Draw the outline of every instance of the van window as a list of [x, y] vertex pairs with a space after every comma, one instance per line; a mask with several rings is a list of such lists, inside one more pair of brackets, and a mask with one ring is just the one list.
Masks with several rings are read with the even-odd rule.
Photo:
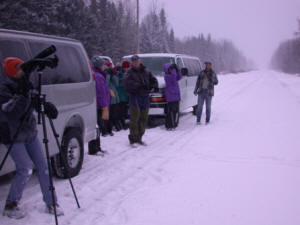
[[[15, 39], [15, 40], [10, 39], [10, 40], [0, 38], [0, 62], [2, 63], [5, 58], [10, 57], [17, 57], [23, 60], [23, 61], [27, 61], [29, 58], [26, 52], [25, 48], [24, 43], [20, 40]], [[0, 69], [0, 73], [1, 75], [4, 74], [3, 68], [1, 64]]]
[[[55, 44], [57, 50], [55, 53], [59, 59], [58, 65], [56, 69], [47, 68], [43, 71], [42, 82], [43, 85], [56, 84], [73, 83], [86, 82], [90, 80], [89, 66], [77, 46], [60, 44]], [[50, 46], [53, 43], [35, 42], [30, 42], [29, 45], [32, 51], [33, 56], [37, 55], [41, 51]]]
[[182, 59], [181, 58], [177, 58], [176, 61], [176, 63], [180, 70], [181, 69], [184, 67], [183, 64]]
[[168, 63], [175, 63], [175, 62], [174, 58], [170, 57], [141, 57], [141, 61], [152, 74], [153, 72], [153, 75], [159, 75], [163, 76], [164, 74], [164, 65]]

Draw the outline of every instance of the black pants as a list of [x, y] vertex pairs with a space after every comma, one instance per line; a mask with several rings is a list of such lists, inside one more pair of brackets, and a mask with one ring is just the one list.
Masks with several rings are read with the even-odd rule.
[[167, 107], [166, 121], [165, 125], [167, 129], [176, 128], [178, 126], [179, 108], [179, 102], [177, 101], [175, 102], [168, 102]]
[[125, 121], [128, 117], [128, 103], [126, 102], [121, 102], [119, 103], [120, 115], [120, 119], [123, 126], [124, 128], [125, 124]]
[[108, 120], [103, 120], [102, 117], [102, 109], [98, 109], [97, 116], [97, 121], [100, 131], [102, 135], [106, 135], [112, 133], [112, 126], [110, 121]]

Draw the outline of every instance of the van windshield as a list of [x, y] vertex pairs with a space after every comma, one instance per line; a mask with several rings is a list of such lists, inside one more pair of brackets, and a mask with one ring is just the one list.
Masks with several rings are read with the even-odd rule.
[[151, 72], [154, 75], [163, 76], [164, 74], [164, 65], [167, 63], [175, 63], [175, 62], [174, 58], [168, 57], [141, 57], [141, 62], [146, 66], [147, 70]]

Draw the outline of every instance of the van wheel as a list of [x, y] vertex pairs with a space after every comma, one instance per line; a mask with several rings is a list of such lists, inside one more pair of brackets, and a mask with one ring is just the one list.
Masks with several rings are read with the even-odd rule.
[[[52, 162], [54, 172], [57, 177], [62, 178], [74, 177], [75, 176], [79, 173], [82, 167], [84, 155], [84, 150], [82, 136], [80, 130], [77, 128], [69, 128], [64, 134], [62, 139], [61, 148], [61, 154], [63, 155], [58, 154], [53, 158]], [[69, 172], [69, 177], [68, 175]]]

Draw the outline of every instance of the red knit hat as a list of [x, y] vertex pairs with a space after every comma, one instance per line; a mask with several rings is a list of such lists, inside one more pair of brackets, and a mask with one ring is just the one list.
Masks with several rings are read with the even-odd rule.
[[106, 61], [105, 64], [107, 67], [111, 67], [113, 65], [108, 61]]
[[122, 68], [125, 69], [129, 68], [130, 67], [130, 63], [128, 61], [124, 61], [122, 64]]
[[5, 58], [3, 62], [3, 67], [5, 72], [8, 77], [13, 78], [15, 77], [16, 73], [17, 73], [24, 62], [21, 59], [13, 57], [7, 57], [9, 58]]

